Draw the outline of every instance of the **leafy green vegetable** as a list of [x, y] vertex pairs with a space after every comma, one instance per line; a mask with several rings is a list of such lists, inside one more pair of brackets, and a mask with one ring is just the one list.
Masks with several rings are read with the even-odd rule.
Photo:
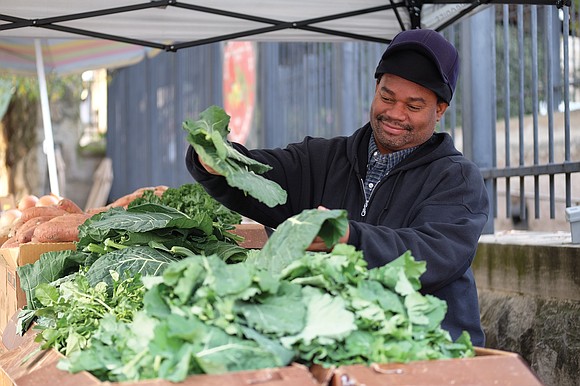
[[161, 197], [155, 195], [152, 190], [145, 190], [142, 197], [136, 199], [129, 204], [129, 208], [146, 203], [153, 203], [168, 206], [176, 209], [184, 213], [190, 217], [195, 218], [201, 213], [209, 215], [212, 219], [215, 232], [223, 233], [233, 228], [232, 224], [240, 224], [242, 220], [242, 216], [222, 205], [207, 193], [201, 185], [197, 183], [187, 183], [176, 188], [170, 187], [164, 191]]
[[18, 267], [17, 271], [20, 278], [21, 287], [26, 296], [28, 308], [32, 309], [36, 309], [38, 305], [33, 295], [33, 290], [42, 283], [50, 283], [64, 277], [77, 272], [81, 266], [85, 265], [90, 257], [80, 252], [71, 250], [56, 252], [48, 252], [41, 255], [36, 264], [28, 264]]
[[111, 279], [110, 270], [122, 273], [126, 272], [134, 275], [138, 274], [142, 276], [156, 275], [161, 273], [166, 268], [168, 264], [179, 259], [169, 253], [165, 252], [146, 246], [134, 246], [136, 247], [126, 248], [110, 252], [100, 257], [92, 264], [88, 270], [87, 275], [90, 285], [95, 286], [102, 282], [111, 285]]
[[187, 133], [187, 140], [193, 147], [202, 160], [225, 178], [229, 185], [240, 189], [260, 201], [271, 207], [285, 203], [288, 195], [278, 184], [259, 175], [271, 169], [270, 166], [260, 163], [242, 154], [227, 142], [227, 136], [229, 132], [228, 126], [230, 118], [223, 109], [216, 106], [212, 106], [200, 113], [200, 119], [196, 121], [186, 120], [183, 124], [183, 128]]
[[126, 209], [118, 208], [112, 208], [105, 212], [93, 216], [79, 227], [79, 240], [77, 244], [77, 250], [94, 253], [99, 255], [130, 246], [137, 246], [152, 245], [159, 249], [171, 250], [174, 246], [183, 247], [196, 253], [217, 252], [226, 260], [240, 260], [245, 257], [247, 251], [236, 244], [236, 240], [224, 233], [214, 232], [214, 223], [208, 213], [201, 211], [191, 217], [176, 209], [162, 204], [147, 203], [139, 205], [134, 205]]
[[323, 210], [311, 209], [302, 212], [279, 225], [259, 254], [251, 257], [255, 265], [268, 269], [270, 272], [277, 273], [294, 260], [300, 257], [316, 236], [319, 235], [325, 240], [326, 245], [330, 247], [335, 244], [342, 235], [346, 232], [347, 222], [347, 213], [343, 210]]
[[112, 315], [116, 321], [128, 322], [132, 320], [134, 312], [142, 307], [144, 289], [139, 275], [133, 276], [124, 275], [120, 277], [116, 272], [112, 275], [111, 290], [103, 281], [94, 287], [90, 285], [85, 272], [81, 270], [78, 274], [58, 285], [43, 283], [39, 284], [35, 291], [35, 298], [44, 306], [36, 311], [37, 321], [37, 327], [40, 331], [35, 340], [41, 342], [41, 348], [55, 348], [67, 356], [85, 348], [93, 333], [98, 328], [100, 320], [106, 315]]
[[[122, 381], [158, 378], [179, 382], [191, 374], [206, 373], [210, 374], [282, 366], [295, 361], [309, 365], [315, 363], [328, 366], [393, 362], [473, 356], [473, 347], [466, 332], [455, 343], [441, 326], [446, 310], [445, 302], [432, 296], [420, 294], [420, 276], [425, 270], [425, 262], [415, 261], [409, 251], [385, 266], [369, 270], [361, 252], [346, 244], [335, 245], [331, 252], [307, 252], [301, 249], [319, 233], [330, 246], [343, 234], [347, 219], [342, 211], [324, 211], [314, 210], [297, 215], [281, 225], [262, 251], [250, 253], [245, 261], [231, 263], [214, 254], [199, 254], [180, 246], [127, 246], [101, 256], [92, 265], [58, 284], [40, 284], [35, 294], [36, 300], [45, 307], [37, 310], [42, 347], [55, 347], [66, 355], [58, 367], [74, 372], [88, 370], [101, 380]], [[150, 216], [158, 220], [158, 214], [167, 212], [168, 221], [189, 222], [172, 216], [171, 211], [155, 210]], [[267, 262], [264, 250], [269, 251], [274, 262]], [[133, 272], [137, 272], [134, 281], [128, 281]]]
[[[140, 347], [148, 347], [138, 353], [128, 346], [136, 339], [145, 339], [141, 333], [116, 325], [124, 322], [101, 324], [85, 349], [65, 360], [63, 365], [70, 370], [91, 370], [102, 379], [118, 381], [139, 379], [128, 377], [140, 374], [179, 382], [190, 373], [216, 373], [285, 365], [293, 361], [309, 364], [318, 363], [324, 366], [376, 362], [404, 362], [412, 360], [472, 356], [473, 350], [467, 333], [454, 343], [440, 325], [446, 311], [446, 304], [437, 298], [421, 295], [419, 278], [425, 268], [425, 262], [416, 262], [408, 251], [386, 266], [368, 270], [362, 254], [351, 246], [339, 244], [330, 252], [306, 252], [297, 248], [289, 248], [285, 254], [274, 254], [271, 258], [283, 260], [286, 266], [265, 264], [261, 253], [240, 263], [229, 264], [214, 255], [193, 255], [169, 264], [161, 276], [148, 276], [143, 279], [146, 291], [140, 318], [147, 320], [153, 332], [148, 335], [149, 343], [140, 342]], [[279, 236], [268, 240], [272, 252], [286, 247], [287, 242], [306, 243], [314, 237], [318, 231], [326, 225], [325, 237], [331, 242], [338, 239], [347, 220], [341, 211], [308, 211], [289, 220], [288, 228], [282, 225], [277, 231]], [[125, 355], [139, 359], [128, 363], [121, 360]], [[123, 331], [123, 335], [112, 336], [105, 328], [115, 331]], [[291, 231], [297, 223], [305, 226]]]
[[[193, 216], [189, 216], [172, 207], [160, 204], [146, 203], [133, 206], [126, 210], [122, 208], [112, 208], [105, 212], [92, 216], [79, 229], [79, 240], [76, 251], [62, 251], [45, 253], [34, 263], [19, 267], [18, 274], [27, 298], [27, 309], [19, 315], [19, 332], [23, 334], [36, 316], [35, 312], [27, 312], [40, 307], [32, 292], [41, 283], [50, 283], [61, 279], [83, 267], [91, 267], [88, 277], [92, 286], [104, 280], [110, 285], [109, 270], [116, 269], [120, 274], [125, 271], [144, 274], [155, 274], [161, 272], [160, 267], [164, 267], [168, 262], [183, 257], [175, 250], [186, 250], [189, 254], [202, 253], [216, 254], [226, 261], [240, 261], [245, 257], [247, 250], [237, 245], [238, 237], [226, 231], [234, 225], [212, 221], [213, 212], [216, 208], [216, 200], [207, 200], [207, 193], [203, 194], [198, 191], [197, 200], [200, 204], [197, 210], [191, 210]], [[226, 215], [221, 219], [237, 220], [235, 215]]]

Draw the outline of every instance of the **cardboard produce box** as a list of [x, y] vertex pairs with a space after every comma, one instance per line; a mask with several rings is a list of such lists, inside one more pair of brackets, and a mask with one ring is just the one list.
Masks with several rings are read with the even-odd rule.
[[[44, 386], [48, 385], [71, 386], [117, 385], [122, 386], [240, 386], [254, 385], [259, 386], [321, 386], [320, 382], [316, 379], [307, 367], [295, 364], [286, 367], [234, 372], [216, 375], [193, 375], [178, 383], [158, 379], [146, 380], [135, 382], [102, 382], [88, 372], [81, 372], [73, 374], [60, 370], [56, 367], [62, 355], [53, 349], [41, 351], [38, 350], [38, 343], [34, 342], [35, 330], [29, 330], [21, 337], [17, 338], [17, 346], [6, 352], [0, 356], [0, 367], [6, 379], [16, 386]], [[5, 332], [3, 339], [9, 340]], [[10, 323], [14, 323], [14, 318]]]
[[412, 362], [404, 364], [397, 363], [366, 366], [361, 365], [345, 366], [330, 369], [316, 368], [312, 371], [302, 365], [292, 365], [288, 367], [236, 372], [217, 375], [192, 375], [182, 382], [174, 383], [159, 379], [117, 383], [101, 382], [89, 373], [83, 372], [72, 374], [57, 369], [56, 364], [62, 356], [54, 350], [38, 351], [38, 344], [34, 342], [34, 331], [29, 331], [21, 339], [19, 347], [0, 356], [0, 367], [14, 386], [41, 386], [56, 384], [60, 386], [91, 386], [95, 385], [122, 386], [245, 386], [249, 385], [268, 386], [312, 385], [317, 386], [360, 386], [383, 385], [429, 386], [452, 385], [487, 386], [495, 385], [510, 386], [538, 386], [542, 385], [518, 354], [497, 350], [476, 348], [476, 358], [448, 359]]
[[120, 383], [101, 382], [88, 372], [81, 372], [73, 374], [57, 369], [56, 365], [62, 355], [52, 349], [43, 351], [38, 350], [39, 343], [33, 342], [37, 332], [31, 328], [22, 336], [15, 336], [16, 326], [16, 318], [12, 318], [1, 339], [8, 343], [9, 350], [0, 356], [0, 371], [4, 372], [5, 378], [15, 386], [41, 386], [57, 384], [61, 386], [91, 386], [95, 385], [140, 386], [245, 386], [249, 385], [268, 386], [304, 385], [327, 386], [345, 386], [398, 385], [429, 386], [452, 385], [487, 386], [495, 385], [510, 386], [538, 386], [542, 385], [526, 363], [518, 354], [499, 350], [475, 347], [475, 358], [435, 360], [385, 364], [366, 366], [362, 365], [342, 366], [329, 369], [316, 365], [309, 368], [299, 365], [250, 371], [233, 372], [219, 375], [193, 375], [178, 384], [159, 379]]
[[542, 384], [522, 358], [518, 354], [494, 349], [476, 348], [476, 356], [471, 358], [423, 361], [412, 362], [404, 364], [396, 363], [367, 366], [358, 365], [338, 367], [334, 371], [331, 382], [331, 386], [337, 386], [390, 385], [394, 386], [411, 385], [417, 386], [452, 385], [489, 386], [493, 385], [512, 386], [541, 386]]
[[263, 247], [268, 239], [268, 235], [267, 234], [264, 226], [260, 224], [254, 223], [243, 223], [235, 226], [235, 229], [231, 231], [233, 233], [243, 237], [244, 239], [239, 245], [243, 247], [249, 249], [259, 249]]
[[43, 253], [52, 251], [69, 250], [76, 248], [76, 244], [71, 242], [65, 243], [28, 243], [16, 248], [0, 248], [0, 335], [4, 330], [9, 320], [19, 308], [23, 308], [26, 304], [26, 299], [24, 291], [21, 288], [16, 269], [21, 266], [36, 262]]

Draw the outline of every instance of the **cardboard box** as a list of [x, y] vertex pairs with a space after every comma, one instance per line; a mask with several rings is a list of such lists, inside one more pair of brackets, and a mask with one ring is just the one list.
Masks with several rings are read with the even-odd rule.
[[[73, 374], [57, 369], [56, 365], [63, 356], [54, 350], [38, 351], [38, 343], [34, 342], [35, 330], [29, 330], [19, 339], [18, 346], [0, 356], [0, 367], [9, 381], [15, 386], [44, 386], [48, 385], [71, 386], [92, 386], [101, 385], [114, 386], [176, 386], [246, 386], [250, 385], [263, 386], [322, 386], [306, 366], [294, 364], [287, 367], [235, 372], [217, 375], [192, 375], [182, 382], [176, 384], [165, 380], [155, 379], [136, 382], [102, 382], [86, 371]], [[6, 332], [2, 338], [5, 339]]]
[[[398, 363], [367, 366], [360, 365], [344, 366], [329, 369], [316, 365], [309, 369], [298, 364], [280, 368], [235, 372], [219, 375], [194, 375], [177, 384], [158, 379], [135, 382], [123, 382], [117, 383], [101, 382], [89, 373], [85, 372], [71, 374], [57, 369], [56, 365], [62, 355], [53, 350], [38, 351], [38, 343], [33, 342], [37, 332], [31, 328], [24, 336], [13, 339], [7, 335], [15, 328], [7, 328], [2, 337], [4, 341], [9, 342], [10, 349], [0, 356], [0, 369], [15, 386], [43, 386], [56, 384], [60, 386], [91, 386], [95, 385], [120, 386], [245, 386], [249, 385], [268, 386], [312, 385], [317, 386], [409, 385], [420, 386], [458, 385], [481, 386], [495, 385], [514, 386], [538, 386], [542, 385], [528, 366], [518, 354], [499, 350], [475, 347], [476, 354], [474, 358], [420, 361], [403, 364]], [[17, 319], [13, 318], [9, 325], [15, 324]]]
[[268, 235], [267, 234], [264, 226], [260, 224], [254, 223], [245, 223], [236, 225], [234, 230], [230, 231], [233, 233], [243, 237], [244, 239], [239, 245], [243, 247], [249, 249], [259, 249], [263, 247], [268, 239]]
[[26, 299], [24, 291], [21, 288], [16, 269], [21, 266], [33, 263], [39, 259], [40, 255], [46, 252], [55, 251], [76, 249], [76, 244], [71, 242], [65, 243], [31, 243], [23, 244], [17, 248], [0, 248], [0, 335], [4, 330], [8, 322], [13, 315], [19, 308], [23, 308], [26, 304]]
[[0, 367], [14, 386], [44, 386], [48, 384], [57, 384], [61, 386], [94, 386], [101, 385], [114, 386], [223, 386], [245, 386], [249, 385], [270, 386], [312, 385], [317, 386], [411, 385], [418, 386], [460, 385], [479, 386], [498, 385], [521, 386], [538, 386], [542, 385], [518, 354], [498, 350], [478, 349], [475, 358], [424, 361], [413, 362], [405, 364], [385, 364], [370, 366], [357, 365], [311, 371], [302, 365], [294, 365], [278, 368], [236, 372], [218, 375], [194, 375], [177, 384], [160, 379], [117, 383], [101, 382], [87, 372], [72, 374], [57, 369], [56, 364], [62, 356], [53, 350], [38, 352], [33, 336], [27, 333], [19, 347], [0, 356]]
[[482, 348], [476, 348], [476, 356], [472, 358], [441, 360], [419, 361], [402, 364], [396, 363], [367, 366], [357, 365], [339, 367], [334, 370], [330, 386], [390, 385], [394, 386], [411, 385], [417, 386], [440, 385], [458, 385], [481, 386], [495, 385], [524, 386], [541, 386], [542, 384], [529, 367], [518, 354], [497, 350]]

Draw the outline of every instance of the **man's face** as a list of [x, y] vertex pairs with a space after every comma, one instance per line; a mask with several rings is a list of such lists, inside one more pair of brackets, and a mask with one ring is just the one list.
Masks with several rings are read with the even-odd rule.
[[445, 102], [438, 103], [436, 94], [427, 88], [392, 74], [384, 74], [376, 86], [375, 93], [370, 110], [370, 122], [379, 151], [384, 154], [393, 152], [419, 145], [428, 140], [432, 135], [436, 125], [448, 106]]

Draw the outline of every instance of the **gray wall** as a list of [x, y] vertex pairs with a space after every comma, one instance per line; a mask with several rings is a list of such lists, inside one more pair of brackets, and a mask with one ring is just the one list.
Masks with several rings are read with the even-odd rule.
[[482, 322], [486, 336], [486, 346], [520, 354], [546, 386], [576, 386], [580, 377], [580, 281], [580, 245], [570, 243], [570, 237], [561, 234], [515, 233], [502, 236], [484, 236], [479, 245], [473, 268], [478, 287]]

